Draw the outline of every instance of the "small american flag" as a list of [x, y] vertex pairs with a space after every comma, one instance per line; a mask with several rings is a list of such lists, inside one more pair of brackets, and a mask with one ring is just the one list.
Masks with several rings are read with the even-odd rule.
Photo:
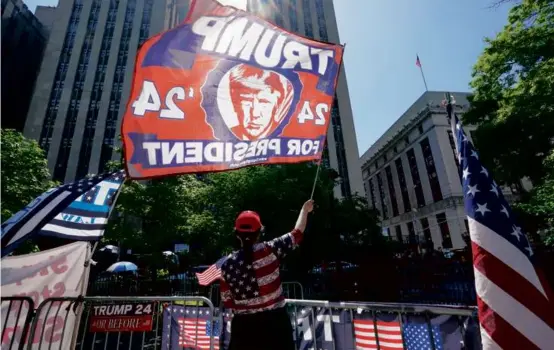
[[224, 257], [219, 259], [216, 263], [212, 265], [206, 270], [201, 273], [196, 273], [196, 275], [200, 285], [206, 286], [217, 280], [221, 278], [221, 267], [227, 258], [228, 257]]
[[514, 219], [514, 215], [503, 195], [502, 190], [493, 180], [487, 169], [480, 163], [479, 156], [466, 135], [456, 115], [452, 115], [452, 107], [448, 103], [447, 108], [451, 122], [452, 132], [455, 137], [461, 173], [463, 193], [471, 240], [479, 318], [483, 349], [551, 349], [554, 343], [554, 330], [553, 305], [548, 286], [541, 280], [534, 264], [534, 252], [526, 235]]
[[181, 318], [178, 320], [179, 326], [179, 341], [178, 343], [180, 347], [191, 347], [195, 349], [210, 349], [210, 340], [214, 345], [213, 349], [218, 350], [219, 348], [219, 323], [215, 321], [213, 327], [211, 322], [196, 318]]
[[[354, 328], [356, 347], [357, 350], [371, 350], [375, 349], [390, 350], [404, 349], [402, 339], [401, 326], [398, 321], [393, 321], [389, 322], [383, 321], [378, 321], [368, 320], [354, 319]], [[377, 327], [377, 333], [375, 330], [375, 323]], [[377, 347], [377, 338], [379, 343]]]
[[420, 68], [422, 67], [421, 64], [420, 60], [418, 55], [416, 55], [416, 66]]

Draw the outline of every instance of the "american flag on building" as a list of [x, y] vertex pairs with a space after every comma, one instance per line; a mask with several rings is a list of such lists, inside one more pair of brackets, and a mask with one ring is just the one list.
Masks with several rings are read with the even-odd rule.
[[488, 171], [481, 163], [473, 145], [467, 137], [457, 116], [452, 113], [452, 106], [448, 103], [447, 108], [457, 147], [457, 152], [460, 166], [465, 207], [468, 220], [472, 247], [474, 271], [483, 349], [552, 349], [554, 342], [554, 311], [551, 295], [548, 287], [539, 276], [535, 264], [535, 257], [530, 241], [515, 220], [514, 215], [501, 190]]
[[221, 326], [220, 321], [210, 314], [210, 309], [206, 307], [187, 307], [175, 305], [170, 305], [165, 307], [164, 312], [162, 342], [162, 349], [209, 349], [212, 344], [214, 350], [220, 350], [220, 342]]

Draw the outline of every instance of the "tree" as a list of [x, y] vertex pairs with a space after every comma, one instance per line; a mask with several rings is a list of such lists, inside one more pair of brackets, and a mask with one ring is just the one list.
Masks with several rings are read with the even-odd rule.
[[0, 155], [1, 163], [1, 202], [2, 206], [1, 211], [2, 221], [6, 220], [23, 208], [42, 193], [56, 185], [51, 179], [44, 152], [39, 146], [37, 142], [26, 138], [19, 132], [10, 129], [4, 130], [1, 130], [1, 151]]
[[[296, 165], [256, 166], [232, 171], [194, 176], [190, 175], [170, 177], [145, 183], [130, 181], [124, 187], [116, 205], [116, 213], [105, 239], [115, 241], [142, 254], [151, 254], [171, 249], [173, 243], [180, 242], [190, 244], [190, 250], [186, 258], [191, 265], [210, 264], [238, 245], [233, 234], [234, 221], [239, 211], [252, 210], [259, 212], [266, 229], [263, 239], [270, 239], [290, 231], [293, 227], [303, 202], [310, 197], [316, 169], [313, 164], [294, 164]], [[363, 199], [356, 199], [354, 205], [345, 200], [339, 202], [331, 197], [335, 182], [330, 171], [322, 167], [314, 195], [316, 209], [310, 218], [305, 242], [299, 254], [294, 254], [290, 261], [302, 267], [298, 270], [304, 270], [323, 259], [334, 259], [340, 251], [340, 235], [352, 237], [360, 244], [372, 242], [370, 236], [380, 232], [375, 214], [366, 214]], [[340, 223], [333, 226], [333, 222]]]
[[539, 185], [543, 180], [546, 171], [544, 161], [553, 148], [552, 138], [554, 134], [554, 0], [523, 0], [511, 9], [507, 26], [493, 39], [486, 39], [487, 46], [475, 65], [471, 85], [474, 94], [470, 97], [471, 108], [464, 116], [464, 122], [478, 126], [476, 133], [476, 142], [482, 160], [489, 168], [494, 170], [497, 181], [510, 184], [518, 184], [520, 179], [527, 176], [535, 184]]
[[547, 169], [547, 173], [541, 185], [534, 187], [529, 195], [528, 201], [517, 205], [517, 208], [530, 216], [533, 222], [537, 225], [537, 229], [546, 231], [544, 238], [545, 244], [554, 248], [554, 150], [545, 160], [545, 168]]

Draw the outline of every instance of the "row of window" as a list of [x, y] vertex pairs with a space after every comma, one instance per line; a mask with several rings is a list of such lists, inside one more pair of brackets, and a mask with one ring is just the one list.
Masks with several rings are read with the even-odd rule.
[[93, 41], [95, 34], [102, 0], [93, 0], [90, 11], [87, 26], [87, 30], [80, 54], [76, 73], [71, 94], [70, 104], [66, 116], [62, 136], [62, 143], [58, 153], [56, 164], [54, 171], [54, 177], [56, 180], [63, 181], [65, 177], [73, 139], [75, 128], [80, 107], [80, 103], [89, 62]]
[[76, 34], [76, 27], [79, 22], [82, 9], [82, 0], [74, 0], [71, 14], [58, 63], [54, 80], [54, 87], [51, 91], [49, 101], [44, 120], [39, 141], [40, 146], [48, 153], [53, 131], [54, 125], [58, 110], [68, 66], [73, 49], [74, 42]]
[[[110, 106], [107, 117], [100, 157], [100, 164], [99, 166], [100, 172], [106, 171], [107, 164], [112, 158], [114, 144], [116, 132], [116, 127], [118, 116], [122, 91], [119, 87], [123, 85], [124, 81], [124, 74], [115, 74], [112, 84], [113, 89], [110, 95]], [[124, 71], [127, 64], [129, 45], [129, 40], [131, 36], [132, 27], [136, 6], [136, 0], [129, 0], [127, 4], [122, 32], [118, 52], [118, 56], [116, 66], [116, 70]]]
[[[394, 228], [395, 239], [401, 242], [414, 245], [426, 245], [428, 246], [432, 244], [432, 240], [431, 229], [428, 218], [424, 217], [419, 220], [420, 227], [416, 229], [414, 226], [415, 220], [406, 223], [406, 226], [408, 234], [407, 236], [402, 234], [402, 226], [397, 224]], [[453, 247], [451, 235], [447, 218], [444, 212], [435, 215], [437, 226], [441, 235], [441, 246], [445, 249], [449, 249]], [[386, 231], [388, 236], [391, 237], [390, 227]]]
[[107, 66], [109, 58], [109, 52], [113, 37], [118, 8], [119, 4], [119, 0], [110, 0], [107, 20], [102, 39], [101, 47], [101, 51], [98, 57], [97, 69], [95, 73], [94, 81], [85, 123], [85, 128], [80, 150], [76, 176], [78, 178], [82, 178], [87, 175], [89, 169], [89, 165], [97, 122]]
[[[392, 210], [392, 217], [398, 216], [400, 213], [392, 167], [391, 164], [385, 168], [385, 174], [388, 186], [384, 186], [381, 172], [378, 173], [369, 180], [369, 192], [367, 184], [365, 187], [373, 207], [379, 210], [383, 219], [389, 219], [390, 210]], [[401, 157], [397, 158], [394, 162], [398, 183], [400, 190], [400, 198], [402, 201], [402, 208], [404, 213], [411, 211], [413, 207], [410, 202], [410, 191], [414, 194], [417, 208], [425, 206], [425, 201], [420, 174], [414, 148], [406, 152], [409, 170], [413, 185], [413, 192], [408, 187], [402, 162]], [[433, 156], [428, 138], [424, 138], [419, 144], [422, 152], [424, 161], [434, 203], [443, 199], [443, 198]], [[379, 193], [380, 203], [380, 208], [376, 207], [375, 195], [373, 187], [373, 179], [376, 178]], [[389, 204], [388, 199], [390, 199], [390, 209]]]

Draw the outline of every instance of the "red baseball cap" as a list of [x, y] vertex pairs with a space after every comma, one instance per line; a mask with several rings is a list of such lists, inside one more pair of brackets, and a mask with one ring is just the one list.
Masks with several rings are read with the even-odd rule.
[[252, 211], [242, 211], [238, 216], [235, 222], [235, 230], [242, 232], [255, 232], [259, 231], [262, 227], [260, 216], [256, 212]]

